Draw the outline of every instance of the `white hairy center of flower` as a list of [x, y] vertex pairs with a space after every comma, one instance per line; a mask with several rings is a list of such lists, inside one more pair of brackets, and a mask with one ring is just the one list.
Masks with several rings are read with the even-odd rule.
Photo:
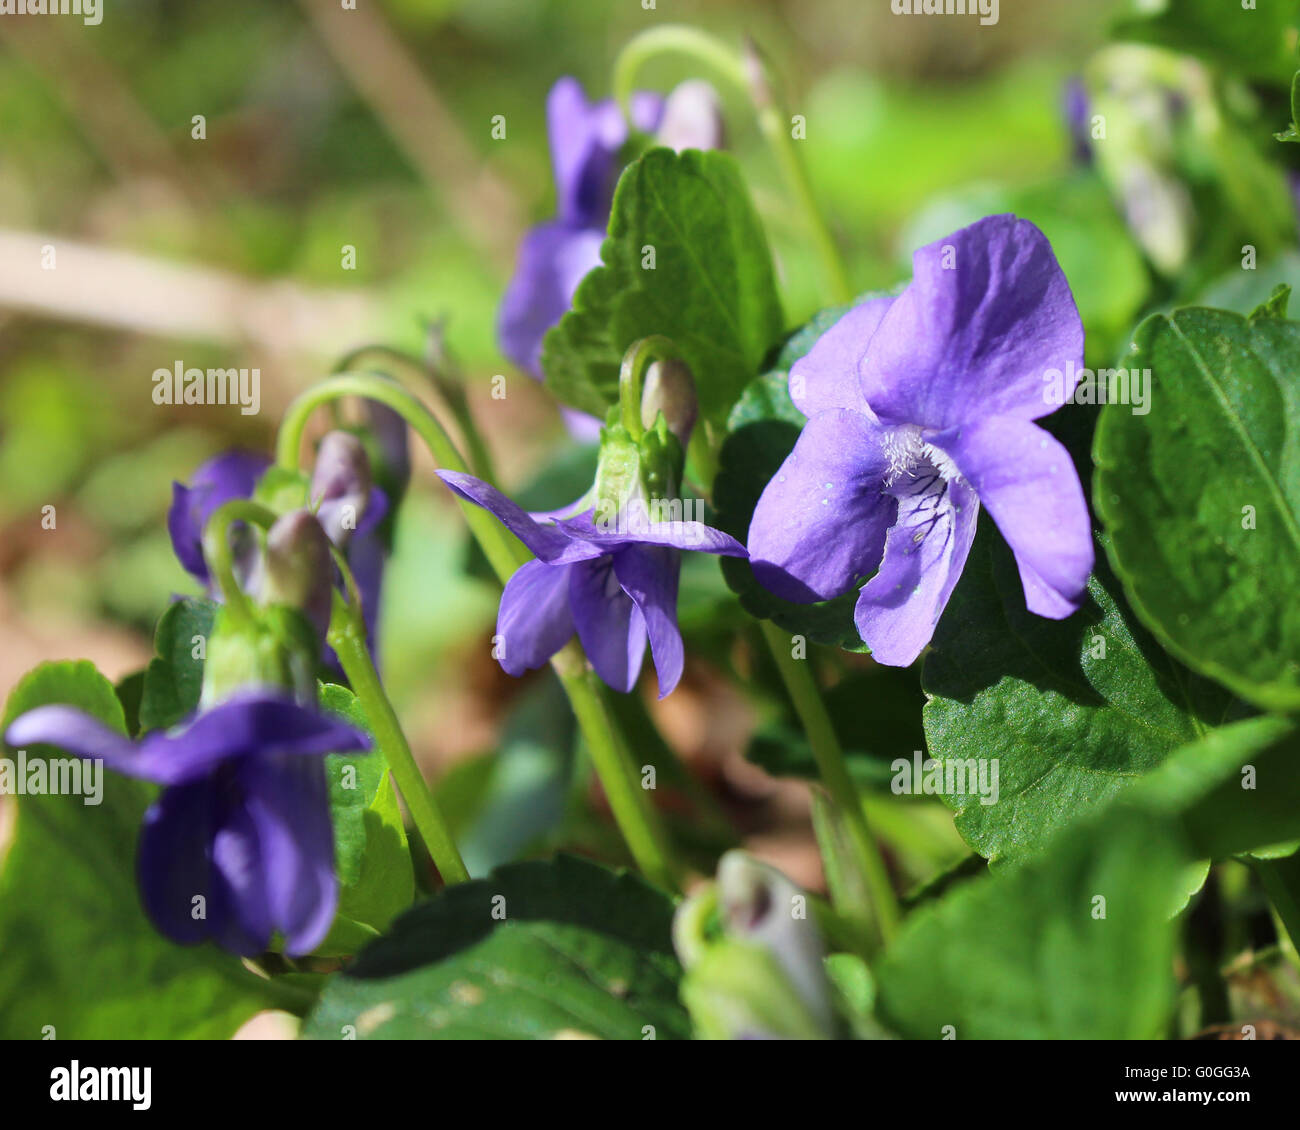
[[960, 471], [945, 452], [924, 440], [919, 425], [904, 425], [889, 429], [883, 440], [883, 450], [889, 464], [885, 482], [886, 488], [891, 487], [903, 476], [915, 477], [917, 471], [929, 468], [936, 472], [947, 482], [961, 479]]

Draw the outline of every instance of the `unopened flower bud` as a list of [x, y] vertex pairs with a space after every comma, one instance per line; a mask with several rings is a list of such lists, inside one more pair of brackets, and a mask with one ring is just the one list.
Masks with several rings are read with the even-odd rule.
[[345, 546], [358, 525], [368, 503], [372, 484], [369, 461], [362, 443], [356, 436], [344, 431], [331, 431], [321, 441], [311, 483], [310, 498], [317, 511], [317, 517], [330, 541], [340, 547]]
[[648, 368], [644, 379], [641, 403], [641, 417], [643, 426], [648, 430], [654, 428], [661, 412], [670, 430], [685, 450], [698, 415], [698, 406], [694, 381], [689, 367], [679, 360], [654, 361]]
[[280, 517], [267, 533], [264, 574], [260, 593], [261, 603], [286, 605], [300, 612], [317, 631], [322, 641], [328, 627], [333, 598], [333, 565], [329, 540], [316, 516], [306, 509], [300, 509]]
[[[824, 965], [824, 949], [820, 934], [808, 913], [806, 896], [779, 872], [735, 850], [720, 860], [715, 887], [684, 902], [674, 918], [674, 944], [686, 970], [681, 993], [698, 1033], [705, 1038], [830, 1038], [836, 1034], [837, 1026]], [[709, 925], [715, 918], [720, 932]]]
[[759, 944], [776, 958], [805, 1004], [820, 1023], [830, 1025], [832, 1016], [829, 990], [824, 968], [825, 949], [818, 928], [807, 912], [807, 896], [782, 873], [742, 852], [734, 850], [726, 853], [719, 861], [717, 876], [720, 917], [731, 934]]
[[680, 84], [671, 91], [666, 100], [656, 139], [659, 144], [680, 152], [686, 149], [712, 150], [725, 146], [725, 126], [718, 97], [712, 85], [702, 80], [690, 80]]

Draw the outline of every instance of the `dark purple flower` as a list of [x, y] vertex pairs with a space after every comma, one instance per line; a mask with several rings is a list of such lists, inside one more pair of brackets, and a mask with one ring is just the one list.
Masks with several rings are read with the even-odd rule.
[[[498, 317], [498, 336], [503, 353], [532, 376], [541, 378], [542, 338], [565, 314], [581, 279], [598, 264], [615, 185], [621, 169], [619, 154], [627, 140], [627, 126], [619, 107], [612, 99], [590, 104], [578, 80], [565, 76], [554, 85], [547, 99], [547, 117], [557, 198], [555, 219], [532, 228], [521, 243], [516, 271], [505, 293]], [[644, 132], [654, 130], [663, 112], [663, 100], [656, 95], [637, 93], [631, 102], [635, 128]]]
[[1091, 128], [1091, 100], [1082, 79], [1076, 76], [1069, 79], [1064, 86], [1062, 96], [1062, 109], [1071, 141], [1072, 153], [1075, 162], [1081, 165], [1090, 165], [1093, 160]]
[[[173, 499], [168, 515], [168, 527], [174, 550], [182, 566], [205, 588], [211, 587], [212, 582], [202, 548], [202, 534], [208, 519], [223, 504], [230, 500], [251, 498], [258, 481], [272, 462], [266, 456], [238, 450], [231, 450], [214, 456], [199, 467], [189, 485], [173, 483]], [[246, 554], [241, 554], [245, 567], [251, 566]]]
[[[361, 441], [349, 432], [335, 431], [327, 434], [320, 443], [310, 486], [310, 500], [331, 542], [344, 551], [360, 595], [369, 648], [373, 652], [383, 574], [387, 558], [387, 546], [382, 527], [389, 510], [386, 496], [380, 488], [372, 485], [369, 460]], [[326, 657], [328, 666], [337, 668], [337, 661], [331, 650]], [[393, 414], [405, 430], [405, 421]]]
[[364, 446], [358, 437], [349, 432], [337, 430], [324, 435], [318, 448], [309, 490], [309, 501], [330, 541], [340, 548], [346, 548], [358, 528], [360, 518], [367, 510], [372, 488], [370, 465]]
[[[370, 471], [362, 443], [353, 435], [342, 431], [328, 433], [322, 441], [310, 489], [311, 500], [331, 541], [345, 551], [360, 592], [368, 642], [372, 653], [388, 549], [383, 522], [391, 510], [384, 490], [370, 484]], [[168, 524], [174, 551], [184, 568], [219, 601], [221, 595], [208, 569], [202, 547], [202, 532], [209, 518], [224, 502], [251, 498], [272, 460], [260, 455], [236, 450], [219, 454], [201, 465], [188, 486], [175, 482]], [[368, 417], [387, 459], [391, 459], [390, 475], [409, 473], [404, 421], [388, 409]], [[232, 536], [241, 540], [236, 545], [236, 573], [241, 586], [253, 592], [262, 584], [261, 565], [255, 535], [239, 522], [232, 527]], [[327, 666], [336, 667], [331, 651], [326, 653]], [[392, 422], [401, 423], [401, 435]]]
[[401, 415], [386, 405], [367, 398], [364, 402], [365, 429], [374, 439], [377, 450], [378, 458], [373, 469], [376, 480], [384, 485], [386, 493], [399, 501], [410, 479], [409, 426]]
[[1059, 405], [1048, 386], [1053, 383], [1072, 393], [1083, 358], [1083, 329], [1071, 292], [1046, 238], [1032, 223], [995, 215], [915, 253], [913, 282], [895, 299], [875, 298], [848, 311], [790, 371], [790, 395], [809, 420], [794, 450], [759, 499], [747, 539], [755, 573], [768, 589], [788, 599], [809, 602], [839, 596], [880, 566], [860, 593], [854, 618], [877, 661], [907, 666], [925, 649], [963, 568], [982, 502], [1015, 553], [1029, 610], [1059, 620], [1079, 607], [1094, 560], [1088, 508], [1072, 460], [1063, 446], [1033, 422]]
[[325, 939], [337, 905], [333, 835], [322, 755], [369, 749], [370, 738], [349, 725], [295, 702], [287, 693], [261, 690], [231, 697], [170, 732], [152, 732], [137, 744], [71, 706], [49, 705], [31, 710], [11, 723], [4, 740], [13, 747], [50, 744], [86, 758], [101, 759], [115, 771], [165, 786], [145, 815], [139, 842], [138, 870], [144, 908], [159, 931], [180, 945], [212, 940], [231, 952], [248, 956], [264, 951], [277, 931], [290, 955], [310, 952]]
[[442, 471], [438, 474], [459, 496], [493, 513], [536, 557], [513, 574], [502, 595], [497, 626], [497, 656], [502, 668], [515, 677], [544, 664], [577, 633], [598, 676], [611, 688], [628, 693], [637, 682], [648, 638], [658, 677], [661, 699], [676, 687], [684, 667], [684, 651], [676, 614], [681, 549], [744, 557], [746, 549], [730, 536], [694, 520], [651, 521], [652, 511], [632, 507], [607, 528], [593, 519], [593, 510], [553, 521], [538, 521], [494, 488], [467, 474]]

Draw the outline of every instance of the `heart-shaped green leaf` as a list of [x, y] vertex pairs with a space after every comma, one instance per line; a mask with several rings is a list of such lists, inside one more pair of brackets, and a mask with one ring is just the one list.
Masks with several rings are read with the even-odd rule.
[[668, 898], [629, 873], [618, 874], [577, 858], [562, 856], [553, 861], [507, 865], [485, 879], [457, 885], [403, 915], [388, 934], [370, 945], [350, 968], [330, 980], [303, 1031], [314, 1038], [541, 1038], [667, 1039], [687, 1037], [690, 1025], [676, 994], [681, 972], [670, 941], [672, 905]]
[[1095, 505], [1110, 535], [1110, 555], [1136, 613], [1175, 656], [1260, 707], [1286, 711], [1300, 708], [1300, 479], [1300, 324], [1267, 315], [1250, 319], [1222, 311], [1194, 308], [1151, 317], [1139, 329], [1127, 366], [1152, 370], [1150, 412], [1139, 416], [1122, 403], [1105, 406], [1095, 436]]
[[1101, 549], [1083, 609], [1064, 621], [1047, 620], [1026, 610], [1022, 584], [1012, 553], [983, 515], [978, 534], [925, 663], [922, 682], [931, 699], [923, 714], [930, 755], [942, 762], [997, 761], [999, 786], [994, 804], [971, 792], [944, 797], [956, 810], [958, 831], [977, 852], [993, 860], [1034, 851], [1059, 827], [1108, 800], [1179, 747], [1241, 711], [1231, 695], [1213, 683], [1197, 677], [1167, 656], [1128, 611]]
[[652, 149], [625, 170], [615, 192], [607, 237], [601, 249], [603, 265], [589, 273], [578, 288], [571, 311], [545, 337], [542, 364], [548, 386], [564, 402], [602, 418], [617, 400], [619, 371], [624, 352], [635, 340], [658, 333], [671, 339], [694, 374], [702, 417], [719, 424], [784, 330], [768, 242], [733, 158], [724, 153]]

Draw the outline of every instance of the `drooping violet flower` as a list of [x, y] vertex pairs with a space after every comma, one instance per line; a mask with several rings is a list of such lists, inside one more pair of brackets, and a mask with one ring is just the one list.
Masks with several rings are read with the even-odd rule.
[[[390, 510], [386, 493], [371, 483], [370, 467], [362, 443], [352, 434], [337, 430], [323, 437], [309, 493], [331, 540], [346, 553], [361, 595], [368, 643], [373, 649], [387, 550], [381, 528]], [[209, 518], [224, 502], [252, 498], [272, 460], [254, 453], [234, 450], [215, 455], [199, 467], [189, 485], [174, 483], [168, 526], [173, 548], [183, 567], [217, 600], [222, 598], [203, 556], [202, 533]], [[242, 588], [257, 590], [262, 566], [254, 534], [237, 522], [231, 531], [236, 540], [236, 574]], [[369, 418], [381, 426], [375, 436], [387, 459], [391, 456], [390, 471], [409, 472], [403, 421], [401, 436], [380, 413]]]
[[[331, 431], [320, 442], [309, 491], [309, 499], [331, 543], [344, 550], [361, 598], [368, 647], [373, 651], [387, 547], [380, 532], [389, 509], [385, 492], [372, 484], [370, 462], [363, 445], [358, 437], [346, 431]], [[338, 666], [332, 652], [326, 652], [328, 666]], [[397, 417], [405, 430], [406, 422]]]
[[567, 518], [539, 522], [496, 489], [467, 474], [439, 470], [439, 475], [457, 495], [493, 513], [537, 558], [521, 566], [506, 584], [499, 609], [496, 654], [503, 669], [517, 677], [546, 663], [576, 632], [597, 675], [610, 687], [626, 693], [636, 685], [648, 639], [658, 677], [660, 699], [676, 688], [684, 667], [684, 649], [677, 621], [677, 601], [682, 549], [742, 557], [746, 551], [734, 538], [695, 520], [653, 521], [650, 507], [631, 507], [608, 525], [596, 520], [594, 507]]
[[[503, 298], [498, 317], [498, 336], [503, 353], [535, 378], [542, 377], [540, 362], [543, 336], [563, 317], [582, 278], [598, 265], [615, 184], [621, 169], [619, 154], [627, 139], [627, 126], [619, 107], [613, 99], [590, 103], [577, 79], [565, 76], [554, 84], [547, 99], [547, 121], [556, 191], [556, 217], [529, 230], [521, 245], [516, 270]], [[644, 133], [655, 129], [663, 111], [663, 100], [654, 94], [635, 93], [631, 108], [635, 127]]]
[[983, 503], [1015, 554], [1029, 610], [1048, 618], [1063, 619], [1080, 606], [1094, 559], [1088, 509], [1072, 460], [1063, 446], [1035, 423], [1063, 401], [1050, 395], [1053, 382], [1071, 394], [1083, 362], [1083, 329], [1069, 286], [1044, 235], [1031, 224], [1008, 215], [989, 217], [915, 253], [913, 282], [896, 298], [871, 299], [846, 313], [790, 371], [790, 395], [809, 420], [793, 451], [759, 499], [747, 542], [756, 575], [772, 592], [791, 600], [809, 602], [838, 596], [880, 567], [858, 596], [855, 617], [859, 632], [879, 663], [909, 666], [928, 644], [965, 563]]
[[1070, 139], [1073, 159], [1077, 165], [1090, 165], [1093, 161], [1091, 118], [1092, 106], [1088, 91], [1080, 76], [1072, 76], [1065, 84], [1062, 90], [1062, 112]]
[[318, 448], [309, 491], [309, 501], [331, 542], [344, 549], [357, 531], [361, 517], [367, 510], [372, 488], [370, 464], [362, 442], [353, 433], [337, 430], [324, 435]]
[[338, 900], [330, 806], [322, 755], [370, 749], [365, 733], [316, 709], [316, 673], [334, 582], [329, 539], [316, 516], [303, 507], [279, 517], [268, 531], [259, 592], [235, 615], [222, 608], [208, 640], [199, 707], [193, 717], [166, 731], [155, 731], [134, 742], [70, 705], [45, 705], [24, 713], [12, 723], [4, 737], [11, 746], [52, 745], [86, 758], [102, 760], [115, 771], [164, 786], [162, 793], [146, 813], [138, 846], [138, 870], [143, 906], [159, 931], [181, 945], [211, 940], [233, 952], [246, 955], [262, 952], [279, 932], [289, 953], [309, 953], [326, 938]]
[[[202, 536], [207, 521], [222, 504], [234, 500], [251, 498], [259, 480], [271, 464], [271, 460], [262, 455], [240, 450], [232, 450], [218, 454], [200, 465], [189, 485], [173, 482], [173, 499], [168, 515], [168, 528], [174, 551], [183, 567], [201, 584], [215, 594], [215, 588], [203, 553]], [[246, 575], [255, 565], [255, 547], [250, 537], [237, 556], [237, 567]]]
[[163, 791], [145, 815], [138, 846], [138, 875], [144, 908], [159, 932], [178, 944], [196, 944], [211, 939], [225, 949], [246, 956], [263, 952], [278, 931], [289, 954], [308, 954], [324, 940], [334, 916], [338, 897], [330, 807], [322, 755], [369, 749], [370, 738], [344, 723], [298, 703], [287, 693], [261, 690], [232, 697], [170, 732], [155, 732], [135, 743], [72, 706], [42, 705], [14, 720], [4, 738], [15, 749], [46, 743], [86, 758], [101, 759], [114, 771], [162, 785]]

